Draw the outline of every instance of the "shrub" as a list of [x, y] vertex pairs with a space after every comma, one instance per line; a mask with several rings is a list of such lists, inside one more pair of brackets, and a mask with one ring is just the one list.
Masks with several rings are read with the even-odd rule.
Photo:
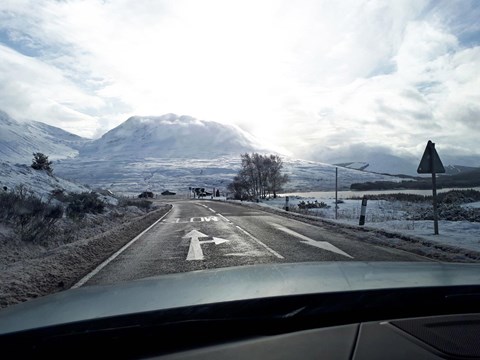
[[23, 187], [18, 187], [13, 192], [0, 193], [0, 217], [7, 222], [12, 224], [15, 232], [19, 235], [21, 239], [25, 241], [36, 242], [43, 240], [54, 232], [55, 224], [63, 215], [63, 209], [61, 206], [44, 203], [31, 192]]
[[298, 208], [301, 209], [315, 209], [326, 208], [330, 208], [330, 206], [323, 202], [324, 201], [319, 202], [316, 200], [312, 203], [308, 201], [307, 202], [301, 201], [298, 204]]
[[67, 216], [71, 218], [80, 218], [84, 217], [86, 213], [90, 213], [94, 214], [103, 213], [105, 206], [105, 204], [99, 199], [97, 194], [92, 192], [92, 193], [85, 192], [78, 194], [71, 194], [66, 198], [69, 203], [66, 209]]
[[145, 199], [140, 200], [139, 198], [138, 200], [125, 198], [119, 201], [119, 206], [125, 207], [130, 206], [134, 206], [143, 209], [147, 211], [151, 208], [152, 203], [153, 202]]
[[53, 171], [53, 169], [51, 166], [52, 162], [48, 160], [48, 156], [47, 156], [42, 153], [36, 152], [38, 153], [33, 153], [34, 158], [33, 158], [31, 167], [36, 170], [46, 170], [50, 175]]

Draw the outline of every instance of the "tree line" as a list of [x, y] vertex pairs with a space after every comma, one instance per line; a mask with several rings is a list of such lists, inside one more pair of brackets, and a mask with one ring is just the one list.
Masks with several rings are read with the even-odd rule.
[[232, 193], [235, 199], [249, 200], [253, 199], [264, 198], [272, 196], [275, 198], [277, 194], [288, 181], [289, 179], [286, 174], [282, 174], [283, 162], [281, 158], [277, 155], [263, 155], [256, 153], [250, 154], [246, 153], [241, 155], [241, 169], [228, 186], [228, 191]]

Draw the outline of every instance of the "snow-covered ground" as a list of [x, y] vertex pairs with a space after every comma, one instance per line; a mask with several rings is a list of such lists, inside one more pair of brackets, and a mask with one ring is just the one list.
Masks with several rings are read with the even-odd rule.
[[28, 165], [22, 164], [14, 164], [6, 162], [0, 162], [0, 188], [6, 187], [8, 191], [12, 190], [21, 185], [27, 190], [34, 192], [37, 197], [46, 200], [53, 190], [63, 190], [69, 193], [91, 192], [91, 190], [85, 186], [54, 176], [48, 175], [46, 171], [35, 170]]
[[[171, 158], [115, 159], [110, 160], [81, 158], [61, 160], [53, 164], [57, 174], [67, 179], [72, 179], [96, 187], [108, 188], [114, 192], [128, 194], [137, 194], [143, 191], [151, 191], [158, 193], [167, 190], [179, 193], [187, 191], [189, 187], [219, 188], [221, 192], [225, 192], [227, 187], [240, 168], [240, 155], [235, 155], [214, 157], [202, 159], [188, 158]], [[335, 189], [335, 166], [322, 163], [303, 160], [284, 158], [284, 172], [289, 175], [290, 180], [285, 187], [285, 191], [322, 191]], [[349, 189], [352, 183], [374, 181], [400, 181], [400, 178], [356, 170], [341, 168], [338, 172], [339, 182], [343, 190]]]
[[462, 221], [451, 221], [439, 220], [439, 235], [434, 235], [433, 221], [427, 221], [423, 220], [410, 222], [402, 220], [390, 220], [385, 222], [367, 223], [369, 227], [391, 231], [408, 235], [412, 235], [434, 242], [462, 248], [469, 250], [480, 251], [480, 223], [476, 222]]
[[480, 202], [475, 202], [471, 203], [460, 205], [464, 208], [478, 208], [476, 209], [480, 208]]
[[[414, 203], [402, 201], [369, 200], [367, 204], [365, 228], [378, 229], [411, 236], [442, 244], [480, 252], [480, 223], [467, 221], [453, 221], [439, 220], [439, 235], [434, 235], [434, 228], [433, 221], [427, 220], [410, 220], [414, 214], [423, 209], [433, 207], [428, 203]], [[335, 200], [331, 193], [325, 193], [325, 197], [316, 192], [314, 196], [309, 197], [301, 196], [289, 196], [289, 209], [294, 211], [315, 216], [339, 223], [358, 227], [361, 210], [361, 200], [355, 200], [341, 199], [342, 202], [338, 204], [337, 215], [337, 220], [335, 220]], [[258, 205], [284, 209], [286, 204], [285, 197], [274, 199], [264, 200]], [[316, 203], [325, 202], [329, 208], [299, 209], [298, 204], [302, 202]], [[479, 208], [479, 202], [461, 205], [470, 208]]]

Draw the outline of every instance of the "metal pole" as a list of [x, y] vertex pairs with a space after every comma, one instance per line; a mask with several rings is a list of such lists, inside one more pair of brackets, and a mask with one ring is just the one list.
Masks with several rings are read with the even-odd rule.
[[437, 200], [436, 181], [436, 175], [434, 171], [432, 174], [432, 184], [433, 202], [434, 222], [434, 234], [437, 235], [439, 234], [438, 221], [438, 217]]
[[439, 234], [438, 221], [437, 197], [436, 181], [436, 177], [433, 154], [434, 155], [435, 144], [433, 142], [430, 148], [430, 158], [432, 174], [432, 190], [433, 204], [434, 226], [434, 234], [437, 235]]
[[366, 195], [364, 195], [362, 200], [361, 213], [359, 221], [359, 225], [363, 226], [365, 223], [366, 214], [367, 200]]
[[336, 167], [336, 171], [335, 186], [335, 219], [337, 219], [338, 207], [338, 167]]

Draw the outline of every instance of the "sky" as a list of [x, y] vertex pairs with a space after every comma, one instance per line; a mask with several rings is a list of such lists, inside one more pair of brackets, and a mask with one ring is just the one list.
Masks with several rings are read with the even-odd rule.
[[97, 138], [133, 115], [159, 115], [171, 113], [236, 125], [293, 156], [322, 161], [365, 161], [377, 155], [415, 159], [420, 157], [429, 138], [437, 144], [437, 149], [449, 162], [480, 166], [480, 20], [480, 1], [366, 0], [295, 1], [231, 0], [111, 1], [51, 1], [1, 0], [0, 5], [0, 108], [18, 120], [39, 120], [85, 137]]

